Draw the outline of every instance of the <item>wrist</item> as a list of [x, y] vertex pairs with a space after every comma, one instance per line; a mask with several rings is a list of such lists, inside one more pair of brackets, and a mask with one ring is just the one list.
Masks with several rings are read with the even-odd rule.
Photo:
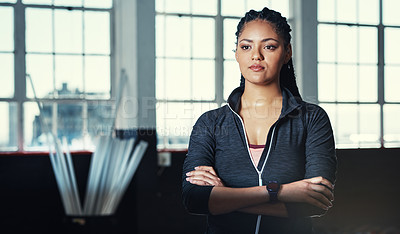
[[281, 185], [276, 181], [269, 181], [266, 187], [267, 190], [269, 195], [269, 201], [274, 203], [279, 201], [278, 194], [280, 190]]

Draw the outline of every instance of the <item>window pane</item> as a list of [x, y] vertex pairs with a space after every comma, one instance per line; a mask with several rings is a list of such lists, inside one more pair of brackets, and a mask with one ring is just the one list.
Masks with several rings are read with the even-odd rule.
[[165, 16], [160, 15], [156, 15], [156, 55], [157, 57], [161, 57], [165, 55]]
[[206, 58], [215, 58], [215, 20], [208, 18], [192, 18], [192, 28], [193, 32], [192, 41], [192, 45], [193, 57]]
[[157, 130], [159, 147], [162, 146], [169, 148], [187, 148], [191, 131], [194, 124], [197, 120], [200, 115], [209, 110], [217, 108], [217, 105], [214, 103], [195, 103], [183, 102], [181, 103], [158, 103], [157, 114]]
[[93, 8], [112, 8], [112, 0], [100, 0], [102, 1], [96, 0], [84, 0], [84, 7]]
[[318, 97], [319, 101], [336, 101], [336, 72], [335, 65], [333, 64], [318, 64]]
[[359, 106], [359, 129], [360, 131], [358, 135], [355, 135], [353, 141], [358, 142], [361, 148], [367, 148], [376, 147], [376, 148], [380, 147], [380, 106], [377, 104], [368, 105], [364, 104]]
[[165, 82], [166, 84], [165, 77], [165, 59], [156, 58], [156, 99], [166, 99], [165, 93], [166, 89], [166, 87]]
[[17, 118], [17, 107], [16, 103], [8, 102], [0, 102], [0, 130], [1, 128], [0, 135], [0, 151], [13, 151], [17, 150]]
[[359, 23], [366, 24], [372, 24], [377, 25], [379, 22], [379, 0], [358, 0], [358, 5]]
[[351, 104], [338, 104], [337, 107], [337, 120], [336, 124], [337, 134], [336, 132], [337, 146], [340, 148], [346, 148], [350, 147], [351, 148], [358, 147], [359, 145], [357, 141], [355, 141], [355, 136], [357, 136], [358, 130], [358, 106]]
[[164, 4], [165, 4], [165, 12], [172, 13], [190, 13], [190, 1], [186, 0], [166, 0]]
[[364, 63], [377, 64], [378, 56], [377, 47], [378, 49], [378, 45], [377, 38], [378, 40], [377, 28], [373, 27], [359, 27], [359, 44], [358, 42], [359, 48], [359, 61], [360, 63]]
[[357, 91], [358, 89], [358, 85], [357, 66], [353, 65], [338, 65], [337, 70], [337, 100], [340, 101], [357, 101], [358, 99], [358, 95]]
[[192, 13], [195, 14], [214, 15], [218, 14], [217, 13], [217, 1], [215, 0], [192, 0]]
[[[274, 8], [273, 9], [270, 3], [272, 1], [258, 0], [246, 0], [246, 12], [253, 9], [253, 10], [258, 11], [262, 10], [262, 9], [268, 5], [268, 7], [274, 10], [278, 10]], [[244, 14], [240, 16], [244, 16]]]
[[337, 0], [337, 7], [338, 11], [336, 12], [337, 16], [337, 21], [340, 22], [353, 23], [357, 23], [356, 17], [357, 15], [357, 0]]
[[215, 100], [215, 64], [214, 60], [193, 60], [192, 63], [192, 90], [193, 88], [192, 97], [193, 100]]
[[400, 58], [399, 54], [400, 48], [400, 44], [398, 43], [400, 36], [400, 29], [394, 28], [385, 28], [385, 63], [388, 64], [400, 64]]
[[52, 52], [53, 48], [53, 43], [52, 32], [53, 34], [52, 25], [52, 9], [26, 8], [26, 50], [29, 52]]
[[57, 6], [78, 6], [76, 7], [82, 6], [82, 0], [54, 0], [54, 5]]
[[5, 54], [0, 53], [0, 75], [1, 73], [0, 82], [0, 97], [3, 98], [10, 98], [14, 96], [14, 55], [10, 53], [3, 53]]
[[37, 4], [46, 5], [50, 5], [52, 4], [52, 0], [23, 0], [21, 1], [25, 4]]
[[99, 98], [110, 98], [110, 85], [111, 81], [110, 74], [110, 56], [85, 56], [85, 93], [89, 96]]
[[400, 95], [399, 91], [400, 83], [400, 66], [390, 66], [386, 65], [385, 68], [385, 101], [390, 102], [400, 102]]
[[82, 11], [54, 10], [55, 18], [54, 22], [55, 26], [55, 52], [60, 53], [82, 53]]
[[165, 4], [165, 0], [155, 0], [155, 4], [156, 12], [164, 12]]
[[157, 120], [157, 134], [159, 135], [160, 139], [159, 143], [169, 148], [174, 148], [178, 147], [183, 148], [187, 148], [190, 133], [193, 126], [193, 107], [191, 103], [187, 102], [181, 103], [158, 103], [158, 107], [156, 112]]
[[[38, 98], [52, 98], [54, 93], [53, 68], [53, 55], [33, 54], [27, 54], [26, 59], [27, 73], [31, 76], [36, 93]], [[27, 97], [32, 98], [34, 97], [32, 90], [31, 84], [27, 81]]]
[[75, 55], [55, 55], [55, 73], [56, 89], [59, 90], [59, 94], [65, 97], [75, 97], [80, 94], [83, 90], [82, 67], [82, 61], [83, 57]]
[[222, 15], [227, 16], [236, 16], [243, 17], [245, 13], [245, 1], [243, 0], [221, 0], [221, 8]]
[[0, 7], [0, 51], [10, 51], [8, 52], [14, 51], [14, 23], [13, 8], [11, 7]]
[[110, 17], [108, 12], [85, 11], [85, 46], [85, 53], [104, 54], [110, 54]]
[[334, 62], [336, 58], [336, 40], [335, 42], [336, 37], [335, 30], [336, 32], [336, 27], [332, 25], [328, 25], [320, 24], [318, 26], [318, 61], [321, 62]]
[[192, 94], [191, 85], [191, 80], [190, 60], [167, 59], [165, 65], [166, 77], [165, 75], [166, 81], [166, 97], [169, 99], [183, 100], [187, 100], [191, 98], [191, 92]]
[[400, 2], [397, 0], [383, 0], [383, 24], [388, 25], [399, 25], [400, 23], [400, 15], [398, 14], [398, 10], [400, 7]]
[[23, 104], [24, 112], [24, 123], [23, 127], [24, 131], [24, 150], [48, 150], [48, 145], [47, 140], [45, 135], [47, 127], [49, 131], [52, 131], [53, 123], [52, 125], [53, 108], [53, 104], [49, 103], [43, 103], [43, 109], [42, 116], [45, 126], [40, 123], [39, 110], [35, 102], [27, 102]]
[[0, 3], [16, 3], [16, 0], [0, 0]]
[[87, 121], [87, 132], [84, 136], [84, 148], [91, 150], [95, 148], [95, 140], [97, 136], [104, 135], [109, 135], [111, 134], [114, 117], [114, 113], [115, 109], [111, 102], [105, 102], [92, 102], [88, 103], [87, 108], [87, 117], [84, 116], [84, 121]]
[[318, 21], [334, 22], [335, 20], [335, 1], [333, 0], [318, 0]]
[[383, 106], [384, 122], [384, 147], [400, 147], [400, 121], [398, 121], [398, 119], [400, 115], [400, 106], [397, 104], [387, 104]]
[[224, 62], [224, 99], [227, 100], [231, 92], [237, 87], [239, 87], [240, 83], [240, 79], [241, 75], [238, 63], [234, 60], [229, 60]]
[[239, 23], [239, 20], [235, 19], [226, 19], [222, 22], [224, 22], [223, 27], [224, 48], [224, 58], [227, 59], [235, 59], [235, 58], [233, 50], [235, 50], [236, 46], [236, 36], [235, 36], [237, 24]]
[[190, 34], [191, 30], [190, 19], [191, 18], [187, 17], [167, 16], [166, 19], [166, 43], [165, 41], [166, 49], [166, 56], [175, 57], [190, 57], [190, 44], [191, 38]]
[[359, 91], [359, 101], [372, 102], [376, 102], [378, 99], [377, 94], [378, 96], [378, 89], [377, 85], [378, 83], [377, 79], [378, 75], [377, 66], [375, 65], [361, 65], [363, 66], [359, 66], [359, 85], [358, 83]]
[[[268, 3], [267, 5], [268, 7], [281, 13], [284, 17], [288, 18], [290, 17], [289, 12], [289, 1], [287, 0], [271, 0], [269, 5]], [[261, 10], [260, 8], [259, 10]], [[265, 3], [265, 0], [264, 1]]]
[[338, 45], [337, 52], [338, 54], [337, 61], [343, 63], [356, 63], [357, 61], [357, 37], [358, 39], [357, 32], [358, 27], [342, 26], [337, 26], [337, 34], [338, 32], [337, 45]]
[[57, 134], [60, 140], [61, 138], [66, 137], [71, 150], [79, 150], [84, 148], [83, 141], [83, 127], [82, 108], [82, 104], [68, 103], [63, 103], [61, 104], [57, 104]]

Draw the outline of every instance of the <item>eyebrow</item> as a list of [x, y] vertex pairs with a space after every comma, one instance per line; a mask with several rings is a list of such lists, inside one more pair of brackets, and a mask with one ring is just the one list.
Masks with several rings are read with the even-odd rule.
[[[273, 38], [265, 38], [260, 41], [262, 42], [266, 42], [270, 40], [271, 40], [275, 41], [279, 43], [279, 41]], [[245, 41], [251, 43], [253, 42], [253, 40], [247, 39], [243, 39], [239, 41], [239, 43], [243, 41]]]

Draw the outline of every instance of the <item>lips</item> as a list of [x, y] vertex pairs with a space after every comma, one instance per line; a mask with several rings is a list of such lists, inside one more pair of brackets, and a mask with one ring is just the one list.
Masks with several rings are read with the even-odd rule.
[[254, 64], [249, 67], [252, 71], [256, 72], [264, 70], [264, 67], [258, 64]]

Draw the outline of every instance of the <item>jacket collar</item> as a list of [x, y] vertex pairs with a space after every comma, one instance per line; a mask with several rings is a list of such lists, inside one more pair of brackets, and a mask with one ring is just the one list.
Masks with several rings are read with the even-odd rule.
[[[293, 95], [287, 88], [282, 87], [282, 94], [283, 98], [282, 103], [282, 111], [281, 109], [280, 119], [286, 116], [293, 111], [301, 107], [302, 103], [302, 102], [301, 98], [298, 98], [294, 96]], [[238, 114], [240, 109], [241, 103], [241, 97], [244, 91], [244, 87], [237, 87], [237, 88], [233, 90], [229, 97], [227, 101], [230, 108]]]

